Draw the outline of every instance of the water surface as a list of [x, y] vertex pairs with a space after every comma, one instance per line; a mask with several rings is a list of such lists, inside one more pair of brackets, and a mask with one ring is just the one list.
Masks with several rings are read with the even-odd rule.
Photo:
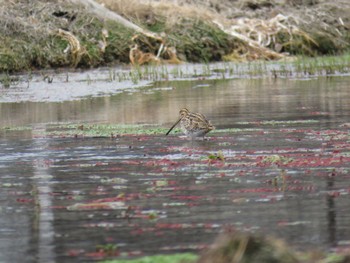
[[[319, 78], [310, 79], [271, 79], [191, 80], [160, 82], [136, 92], [125, 91], [114, 95], [85, 98], [81, 100], [61, 102], [36, 102], [0, 103], [1, 132], [0, 146], [0, 262], [86, 262], [112, 257], [131, 257], [149, 254], [188, 251], [197, 252], [206, 247], [225, 229], [236, 229], [276, 235], [297, 248], [319, 247], [333, 249], [350, 245], [350, 200], [350, 157], [349, 130], [350, 100], [349, 77]], [[177, 118], [178, 110], [183, 107], [204, 113], [218, 129], [204, 141], [190, 141], [175, 133], [170, 136], [121, 134], [116, 137], [45, 136], [45, 132], [54, 124], [147, 124], [156, 127], [169, 127]], [[24, 127], [16, 132], [3, 127]]]

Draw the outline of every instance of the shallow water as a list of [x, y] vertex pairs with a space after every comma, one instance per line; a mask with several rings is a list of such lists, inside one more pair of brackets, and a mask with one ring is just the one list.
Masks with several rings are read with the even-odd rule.
[[[91, 97], [83, 100], [60, 102], [40, 102], [0, 103], [1, 127], [26, 127], [17, 131], [2, 129], [0, 133], [0, 262], [88, 262], [113, 257], [130, 257], [149, 254], [188, 251], [198, 252], [209, 245], [220, 232], [230, 228], [276, 235], [298, 248], [317, 247], [328, 249], [341, 249], [350, 245], [350, 155], [349, 130], [350, 100], [349, 77], [322, 77], [311, 79], [273, 79], [191, 80], [160, 82], [136, 92], [125, 91], [109, 96]], [[52, 123], [73, 123], [80, 124], [99, 123], [146, 124], [167, 128], [176, 120], [179, 109], [186, 106], [191, 110], [204, 113], [218, 129], [205, 141], [190, 141], [174, 133], [167, 137], [163, 135], [122, 135], [112, 138], [61, 136], [44, 136]]]

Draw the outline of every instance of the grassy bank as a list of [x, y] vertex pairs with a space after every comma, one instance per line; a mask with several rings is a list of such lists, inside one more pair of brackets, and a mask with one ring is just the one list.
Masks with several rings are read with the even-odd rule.
[[[74, 5], [67, 0], [58, 3], [42, 1], [36, 1], [32, 3], [7, 3], [7, 8], [3, 6], [0, 21], [1, 28], [0, 33], [0, 72], [15, 72], [34, 69], [40, 69], [70, 67], [87, 68], [119, 63], [129, 63], [129, 51], [134, 42], [132, 37], [137, 33], [114, 21], [107, 21], [91, 13], [83, 7]], [[234, 41], [216, 27], [202, 20], [183, 19], [178, 27], [174, 28], [171, 33], [166, 27], [166, 17], [158, 16], [155, 24], [143, 26], [155, 32], [167, 32], [169, 39], [169, 44], [176, 45], [184, 60], [193, 61], [212, 61], [219, 60], [234, 47]]]
[[[76, 5], [68, 0], [64, 0], [57, 3], [40, 0], [27, 3], [17, 0], [3, 3], [0, 12], [0, 72], [15, 72], [39, 69], [70, 67], [77, 68], [87, 68], [120, 63], [130, 63], [129, 58], [130, 48], [137, 43], [147, 52], [156, 55], [160, 44], [154, 43], [149, 38], [142, 35], [135, 38], [136, 32], [116, 22], [110, 21], [96, 15], [82, 6]], [[257, 25], [264, 21], [257, 12], [258, 20], [249, 18], [245, 24], [251, 27], [235, 29], [240, 35], [244, 35], [246, 29], [254, 29], [261, 40], [267, 37], [266, 41], [257, 47], [253, 47], [249, 41], [256, 41], [253, 36], [248, 42], [232, 35], [230, 26], [238, 24], [239, 20], [224, 18], [211, 10], [200, 7], [195, 9], [189, 5], [177, 6], [171, 3], [153, 4], [144, 4], [135, 0], [133, 5], [129, 5], [124, 1], [111, 1], [105, 0], [100, 2], [143, 28], [162, 35], [166, 46], [176, 47], [177, 56], [181, 61], [194, 62], [206, 62], [221, 61], [225, 59], [238, 61], [276, 58], [276, 54], [286, 52], [293, 54], [315, 55], [341, 53], [348, 49], [349, 34], [345, 25], [341, 29], [329, 27], [327, 32], [323, 32], [319, 26], [314, 26], [315, 30], [308, 33], [305, 25], [296, 26], [300, 21], [293, 22], [288, 16], [284, 21], [280, 16], [273, 20], [266, 20], [270, 28], [257, 29]], [[274, 8], [286, 9], [287, 5], [283, 4], [277, 6], [271, 2]], [[243, 5], [241, 9], [250, 9], [249, 5]], [[340, 32], [336, 37], [333, 32]], [[266, 52], [265, 48], [272, 51]], [[273, 33], [267, 31], [275, 30]], [[269, 39], [270, 43], [265, 43]]]

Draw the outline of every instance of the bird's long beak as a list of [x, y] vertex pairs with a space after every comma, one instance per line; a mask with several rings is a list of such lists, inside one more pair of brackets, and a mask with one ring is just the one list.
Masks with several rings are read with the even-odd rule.
[[169, 130], [166, 134], [166, 136], [170, 133], [175, 126], [180, 122], [182, 118], [179, 118], [176, 122]]

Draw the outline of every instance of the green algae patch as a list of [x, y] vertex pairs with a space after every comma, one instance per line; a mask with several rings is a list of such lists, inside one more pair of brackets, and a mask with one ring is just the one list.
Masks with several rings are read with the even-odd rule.
[[0, 131], [10, 131], [8, 132], [15, 131], [31, 131], [32, 129], [32, 127], [30, 126], [4, 126], [6, 127], [2, 127], [1, 126]]
[[83, 136], [86, 137], [112, 137], [126, 135], [165, 135], [168, 129], [157, 126], [143, 125], [133, 125], [111, 124], [88, 124], [84, 125], [80, 124], [69, 124], [65, 125], [53, 126], [45, 130], [45, 134], [41, 134], [44, 136], [53, 137], [79, 137]]
[[184, 254], [164, 255], [148, 256], [140, 258], [128, 260], [113, 260], [103, 261], [100, 263], [193, 263], [197, 261], [198, 256], [190, 253], [182, 253]]
[[[131, 125], [121, 124], [50, 124], [44, 129], [37, 130], [31, 126], [10, 126], [0, 127], [0, 132], [9, 132], [31, 131], [35, 136], [44, 137], [113, 137], [127, 135], [165, 135], [169, 128], [165, 128], [153, 125], [146, 125], [141, 124], [137, 125], [129, 124]], [[177, 134], [181, 133], [181, 129], [177, 128], [171, 133]]]

